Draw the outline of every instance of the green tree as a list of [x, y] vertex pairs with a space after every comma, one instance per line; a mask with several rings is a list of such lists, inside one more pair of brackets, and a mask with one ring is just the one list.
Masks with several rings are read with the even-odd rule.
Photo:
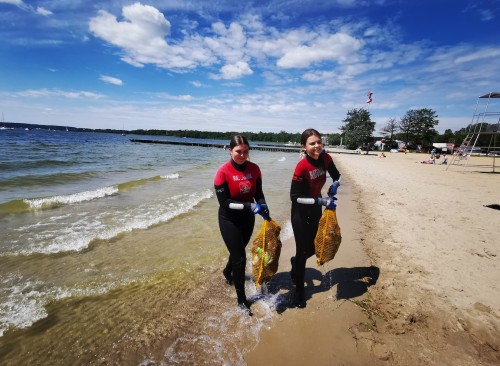
[[404, 135], [406, 144], [424, 145], [425, 146], [432, 144], [434, 138], [438, 133], [434, 128], [439, 122], [436, 113], [431, 109], [424, 108], [416, 110], [410, 110], [400, 119], [399, 128]]
[[455, 143], [455, 135], [452, 131], [451, 129], [446, 129], [445, 132], [438, 138], [442, 141], [441, 142], [451, 143]]
[[395, 118], [390, 118], [386, 124], [382, 129], [381, 131], [384, 135], [384, 138], [387, 139], [386, 144], [386, 146], [391, 147], [392, 147], [393, 142], [395, 136], [398, 129], [398, 123], [397, 123]]
[[375, 126], [375, 122], [371, 121], [370, 113], [367, 109], [362, 108], [358, 109], [353, 109], [348, 111], [347, 116], [343, 121], [344, 125], [340, 127], [340, 129], [344, 136], [344, 142], [348, 149], [353, 149], [371, 143], [373, 139], [372, 137]]
[[341, 134], [335, 133], [330, 133], [332, 134], [328, 134], [328, 144], [331, 146], [336, 145], [340, 145], [341, 141], [342, 141]]

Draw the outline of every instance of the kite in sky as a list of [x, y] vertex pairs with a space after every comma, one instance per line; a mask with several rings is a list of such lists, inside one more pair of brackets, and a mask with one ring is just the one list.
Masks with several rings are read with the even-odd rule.
[[372, 94], [374, 94], [370, 91], [368, 91], [367, 95], [368, 97], [368, 101], [367, 99], [366, 103], [371, 103], [372, 101]]

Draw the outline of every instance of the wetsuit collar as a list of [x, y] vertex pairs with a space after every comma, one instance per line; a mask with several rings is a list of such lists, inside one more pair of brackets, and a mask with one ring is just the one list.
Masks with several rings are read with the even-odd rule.
[[231, 159], [231, 163], [234, 168], [239, 171], [242, 172], [246, 169], [247, 162], [245, 162], [242, 164], [241, 165], [236, 163], [233, 159]]
[[320, 166], [323, 162], [323, 154], [320, 154], [319, 158], [317, 160], [312, 158], [308, 155], [306, 153], [306, 156], [305, 156], [308, 162], [314, 166]]

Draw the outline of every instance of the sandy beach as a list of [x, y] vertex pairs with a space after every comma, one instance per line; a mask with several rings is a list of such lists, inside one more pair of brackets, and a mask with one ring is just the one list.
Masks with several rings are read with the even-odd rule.
[[[248, 365], [299, 365], [304, 364], [327, 365], [500, 365], [500, 264], [499, 236], [500, 211], [486, 206], [500, 203], [500, 174], [491, 174], [491, 158], [472, 158], [467, 167], [420, 164], [428, 155], [395, 153], [379, 159], [377, 155], [350, 155], [332, 153], [333, 158], [342, 174], [342, 184], [339, 195], [337, 214], [342, 231], [343, 241], [335, 259], [322, 267], [317, 267], [314, 257], [308, 260], [306, 274], [307, 309], [290, 309], [272, 319], [272, 324], [262, 330], [259, 345], [244, 357]], [[279, 273], [290, 270], [289, 258], [295, 252], [292, 238], [283, 244]]]

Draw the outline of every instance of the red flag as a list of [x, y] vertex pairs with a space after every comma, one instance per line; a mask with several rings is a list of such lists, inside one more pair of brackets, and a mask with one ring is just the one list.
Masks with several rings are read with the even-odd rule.
[[366, 103], [371, 103], [372, 101], [372, 94], [374, 94], [370, 91], [368, 91], [367, 95], [368, 97], [368, 101], [367, 99]]

